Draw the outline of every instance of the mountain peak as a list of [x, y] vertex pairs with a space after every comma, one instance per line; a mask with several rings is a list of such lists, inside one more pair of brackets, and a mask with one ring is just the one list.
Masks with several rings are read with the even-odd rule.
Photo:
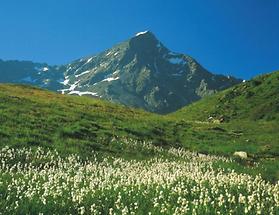
[[13, 62], [19, 66], [10, 65], [0, 62], [0, 73], [1, 71], [1, 64], [5, 64], [4, 71], [17, 71], [14, 76], [9, 75], [10, 79], [5, 76], [0, 77], [0, 81], [10, 80], [14, 82], [23, 83], [28, 83], [49, 89], [72, 95], [86, 95], [98, 97], [129, 106], [143, 108], [148, 111], [160, 113], [168, 113], [176, 110], [201, 98], [231, 86], [240, 82], [240, 80], [225, 76], [212, 74], [206, 70], [192, 58], [183, 54], [172, 52], [161, 43], [152, 32], [148, 31], [138, 33], [130, 39], [111, 48], [97, 55], [79, 59], [67, 65], [58, 67], [53, 67], [43, 64], [25, 64]]
[[140, 52], [144, 53], [144, 55], [148, 53], [149, 55], [153, 55], [157, 54], [158, 50], [159, 49], [157, 48], [162, 46], [162, 44], [151, 31], [143, 31], [145, 32], [140, 32], [130, 39], [129, 44], [130, 44], [130, 48], [136, 52]]
[[134, 37], [132, 37], [132, 39], [143, 40], [147, 40], [149, 39], [158, 41], [158, 39], [156, 37], [151, 31], [148, 30], [146, 31], [136, 33]]

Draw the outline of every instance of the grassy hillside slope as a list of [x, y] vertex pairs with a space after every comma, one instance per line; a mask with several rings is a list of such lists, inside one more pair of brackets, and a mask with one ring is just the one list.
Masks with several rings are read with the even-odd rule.
[[[279, 126], [276, 120], [270, 121], [258, 121], [252, 123], [248, 121], [224, 123], [201, 122], [187, 121], [175, 115], [162, 116], [114, 104], [97, 99], [63, 95], [28, 86], [4, 84], [0, 86], [0, 147], [8, 146], [18, 149], [25, 146], [37, 148], [39, 146], [50, 149], [56, 149], [60, 153], [66, 155], [73, 153], [90, 157], [93, 150], [106, 154], [111, 154], [122, 157], [139, 159], [151, 157], [157, 153], [153, 150], [144, 150], [144, 142], [149, 142], [155, 145], [166, 147], [179, 147], [204, 153], [210, 153], [226, 155], [232, 155], [234, 151], [242, 150], [247, 152], [252, 160], [260, 160], [264, 157], [263, 165], [265, 169], [259, 168], [258, 172], [264, 173], [269, 178], [277, 178], [278, 172], [274, 166], [278, 167], [279, 140]], [[128, 139], [138, 140], [138, 144], [134, 145]]]
[[[169, 115], [170, 118], [179, 119], [198, 124], [206, 124], [217, 125], [213, 129], [225, 135], [229, 133], [233, 136], [231, 138], [227, 136], [223, 138], [216, 137], [203, 146], [211, 148], [213, 145], [218, 144], [214, 147], [214, 151], [219, 145], [223, 151], [234, 149], [241, 149], [250, 153], [265, 155], [270, 154], [278, 157], [279, 149], [279, 84], [279, 71], [258, 76], [251, 80], [205, 98], [182, 109], [174, 113]], [[210, 135], [212, 138], [212, 131], [210, 131]]]
[[0, 131], [1, 145], [30, 146], [44, 146], [57, 149], [63, 151], [75, 152], [81, 150], [84, 154], [89, 150], [96, 149], [106, 151], [117, 151], [117, 146], [111, 145], [111, 140], [116, 138], [121, 137], [145, 140], [146, 139], [151, 140], [156, 144], [164, 144], [167, 140], [168, 132], [163, 129], [167, 123], [167, 120], [162, 120], [156, 115], [139, 110], [132, 109], [100, 100], [84, 97], [66, 96], [39, 89], [34, 87], [15, 85], [0, 85]]
[[[244, 121], [240, 123], [236, 122], [218, 124], [207, 122], [192, 122], [184, 120], [182, 116], [162, 116], [114, 104], [97, 99], [62, 95], [32, 87], [15, 85], [0, 85], [0, 129], [1, 145], [30, 146], [43, 146], [57, 149], [63, 151], [75, 152], [80, 151], [85, 154], [92, 149], [115, 153], [127, 153], [133, 156], [137, 153], [137, 150], [124, 148], [117, 143], [119, 139], [125, 139], [130, 138], [142, 141], [149, 141], [156, 145], [167, 146], [182, 146], [188, 149], [198, 151], [205, 153], [232, 154], [235, 150], [243, 150], [256, 156], [278, 156], [279, 150], [279, 126], [277, 121], [261, 121], [252, 123]], [[115, 144], [111, 144], [114, 139]]]
[[228, 89], [190, 105], [180, 110], [173, 114], [174, 116], [189, 120], [209, 121], [212, 120], [228, 121], [239, 120], [251, 120], [255, 121], [262, 120], [270, 121], [275, 120], [279, 121], [279, 71], [272, 73], [258, 76], [251, 80]]

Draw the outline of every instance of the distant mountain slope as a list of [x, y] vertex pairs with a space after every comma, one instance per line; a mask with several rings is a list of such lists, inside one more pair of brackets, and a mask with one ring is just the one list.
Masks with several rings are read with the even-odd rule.
[[184, 108], [171, 115], [189, 120], [196, 120], [205, 121], [218, 120], [222, 121], [241, 120], [245, 119], [252, 120], [279, 120], [279, 71], [272, 73], [258, 76], [251, 80], [228, 89], [203, 99]]
[[0, 61], [0, 81], [5, 83], [9, 82], [30, 84], [52, 90], [58, 91], [64, 94], [79, 95], [87, 95], [101, 98], [128, 106], [133, 107], [142, 108], [150, 112], [163, 113], [167, 113], [175, 111], [182, 107], [200, 99], [206, 96], [225, 89], [241, 82], [241, 80], [221, 75], [215, 75], [209, 72], [205, 69], [190, 56], [173, 52], [166, 48], [150, 31], [139, 33], [130, 39], [115, 46], [97, 55], [79, 59], [65, 66], [50, 66], [46, 64], [41, 64], [29, 62], [9, 61]]
[[65, 66], [50, 66], [44, 63], [34, 63], [30, 61], [15, 61], [17, 60], [4, 61], [0, 59], [0, 83], [18, 83], [34, 85], [40, 87], [49, 89], [54, 91], [59, 90], [64, 85], [60, 82], [64, 82], [64, 76]]

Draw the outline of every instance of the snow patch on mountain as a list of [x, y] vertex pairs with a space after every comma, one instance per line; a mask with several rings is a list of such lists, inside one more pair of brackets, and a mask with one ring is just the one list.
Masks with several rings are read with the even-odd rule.
[[43, 66], [42, 71], [46, 72], [50, 70], [49, 69], [48, 67], [44, 67]]
[[111, 74], [114, 75], [119, 74], [120, 70], [116, 70], [116, 71]]
[[98, 96], [98, 94], [94, 92], [87, 91], [83, 92], [79, 91], [70, 91], [72, 92], [68, 93], [69, 95], [76, 94], [80, 96], [87, 95]]
[[[64, 93], [70, 91], [70, 92], [75, 90], [75, 88], [79, 85], [77, 84], [81, 81], [79, 80], [74, 83], [75, 84], [69, 85], [71, 86], [67, 89], [62, 89], [57, 91], [61, 91], [62, 94], [66, 94]], [[68, 85], [69, 81], [69, 79], [66, 79], [63, 83], [64, 85]], [[69, 76], [65, 77], [68, 78], [68, 77]]]
[[91, 70], [86, 70], [88, 71], [85, 71], [79, 74], [75, 75], [76, 78], [84, 75], [91, 72], [89, 71]]
[[52, 80], [48, 79], [44, 79], [43, 82], [44, 85], [46, 85]]
[[114, 81], [119, 79], [119, 77], [111, 77], [107, 78], [101, 81], [102, 82], [109, 82]]
[[67, 68], [66, 73], [72, 69], [71, 65], [70, 67]]
[[66, 76], [64, 81], [61, 81], [60, 83], [66, 86], [67, 84], [68, 86], [70, 79], [69, 81], [69, 76]]
[[79, 80], [74, 83], [75, 84], [70, 85], [69, 91], [72, 91], [79, 85], [77, 84], [81, 81]]
[[135, 35], [138, 36], [148, 33], [147, 32], [149, 31], [142, 31], [144, 32], [139, 32]]
[[102, 63], [98, 66], [102, 67], [106, 67], [110, 64], [106, 62], [104, 63]]
[[186, 61], [180, 57], [174, 57], [176, 56], [169, 58], [168, 61], [173, 64], [186, 64]]
[[111, 51], [107, 53], [106, 56], [108, 56], [113, 53]]
[[91, 62], [93, 59], [93, 57], [89, 58], [86, 62], [86, 64]]

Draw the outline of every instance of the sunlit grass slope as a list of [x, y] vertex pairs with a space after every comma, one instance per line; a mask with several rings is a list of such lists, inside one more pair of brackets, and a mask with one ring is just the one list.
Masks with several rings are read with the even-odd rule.
[[75, 152], [79, 151], [85, 153], [89, 150], [117, 151], [117, 146], [111, 145], [111, 140], [118, 137], [152, 140], [156, 144], [163, 144], [167, 139], [167, 132], [162, 129], [168, 123], [161, 119], [156, 115], [139, 110], [132, 109], [100, 100], [84, 97], [66, 96], [28, 86], [10, 85], [0, 85], [0, 131], [1, 145], [27, 146], [44, 146], [57, 149], [62, 151]]
[[156, 145], [167, 146], [182, 146], [188, 149], [198, 151], [205, 153], [230, 154], [237, 150], [242, 150], [246, 151], [254, 156], [278, 156], [279, 150], [278, 142], [279, 136], [279, 126], [276, 120], [268, 121], [264, 120], [251, 122], [244, 120], [240, 123], [236, 121], [228, 123], [194, 122], [188, 121], [188, 111], [185, 117], [180, 113], [176, 115], [166, 116], [162, 116], [145, 112], [141, 110], [133, 109], [96, 99], [84, 97], [67, 96], [54, 93], [29, 86], [9, 85], [0, 85], [0, 131], [1, 145], [27, 146], [42, 146], [52, 148], [66, 152], [78, 152], [86, 153], [92, 149], [103, 151], [110, 153], [131, 154], [133, 157], [137, 152], [124, 149], [118, 145], [116, 140], [113, 145], [111, 139], [130, 138], [142, 141], [149, 141]]
[[75, 152], [81, 156], [91, 156], [92, 150], [127, 158], [143, 159], [157, 155], [153, 150], [143, 150], [139, 147], [134, 147], [129, 144], [123, 144], [123, 139], [132, 139], [142, 143], [146, 141], [155, 145], [166, 147], [182, 147], [189, 150], [205, 153], [231, 155], [236, 151], [242, 150], [248, 152], [249, 157], [254, 161], [261, 161], [264, 165], [264, 169], [253, 170], [264, 174], [271, 180], [278, 178], [278, 160], [279, 146], [278, 142], [279, 136], [279, 126], [276, 120], [269, 121], [263, 120], [250, 122], [244, 120], [240, 123], [236, 121], [221, 124], [210, 122], [196, 121], [188, 121], [182, 117], [173, 115], [163, 116], [145, 112], [141, 110], [133, 109], [96, 99], [81, 97], [62, 95], [28, 86], [0, 84], [0, 147], [8, 146], [19, 149], [25, 146], [37, 148], [39, 146], [50, 149], [55, 149], [60, 153], [67, 155]]
[[[254, 154], [270, 154], [278, 156], [279, 150], [279, 71], [259, 76], [253, 79], [201, 100], [186, 107], [168, 116], [178, 119], [206, 124], [215, 124], [216, 128], [213, 129], [224, 135], [230, 133], [232, 138], [227, 137], [230, 143], [226, 146], [223, 144], [225, 143], [224, 138], [216, 137], [211, 141], [205, 140], [209, 143], [204, 145], [206, 147], [211, 147], [211, 145], [218, 145], [222, 147], [223, 151], [232, 149], [241, 149]], [[210, 135], [212, 138], [212, 131], [210, 131]], [[212, 150], [216, 150], [215, 146]]]

